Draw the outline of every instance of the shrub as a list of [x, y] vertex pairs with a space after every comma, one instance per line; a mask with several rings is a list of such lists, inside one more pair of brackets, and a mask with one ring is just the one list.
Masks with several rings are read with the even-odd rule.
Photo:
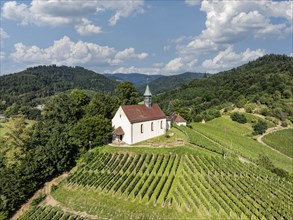
[[265, 168], [265, 169], [273, 171], [275, 168], [272, 162], [268, 156], [264, 155], [259, 155], [258, 159], [256, 160], [256, 164], [260, 166]]
[[247, 121], [246, 117], [244, 117], [246, 116], [237, 112], [233, 112], [235, 113], [232, 113], [230, 117], [232, 120], [242, 124], [245, 124]]
[[288, 125], [287, 121], [282, 121], [281, 126], [284, 127], [288, 127]]
[[286, 178], [288, 181], [289, 175], [290, 174], [286, 171], [280, 168], [275, 168], [271, 171], [274, 173], [283, 178]]
[[254, 134], [261, 134], [265, 133], [265, 132], [267, 128], [267, 123], [265, 122], [266, 121], [260, 120], [254, 125], [253, 126]]

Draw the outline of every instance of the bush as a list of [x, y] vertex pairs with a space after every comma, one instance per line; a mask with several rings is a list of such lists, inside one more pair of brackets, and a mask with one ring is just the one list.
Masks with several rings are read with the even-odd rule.
[[268, 170], [273, 171], [275, 168], [272, 162], [268, 156], [264, 155], [259, 155], [258, 159], [256, 160], [256, 164], [262, 167], [263, 167]]
[[284, 127], [288, 127], [288, 125], [287, 121], [282, 121], [281, 126]]
[[246, 116], [237, 112], [233, 112], [235, 113], [232, 113], [230, 117], [232, 120], [242, 124], [245, 124], [247, 121], [246, 117], [244, 117]]
[[268, 127], [266, 122], [261, 120], [260, 120], [254, 125], [253, 126], [254, 134], [256, 135], [265, 133], [265, 132], [267, 128]]
[[286, 171], [280, 168], [275, 168], [271, 171], [274, 173], [283, 178], [286, 178], [288, 181], [289, 175], [290, 174]]

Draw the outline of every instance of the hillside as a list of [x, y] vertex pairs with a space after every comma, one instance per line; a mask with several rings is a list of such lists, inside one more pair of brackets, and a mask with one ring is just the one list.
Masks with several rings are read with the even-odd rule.
[[146, 84], [148, 82], [146, 81], [152, 82], [152, 81], [161, 77], [161, 75], [151, 75], [136, 73], [131, 73], [127, 74], [123, 73], [116, 73], [114, 74], [103, 74], [107, 77], [111, 79], [119, 82], [123, 81], [127, 81], [131, 82], [136, 85]]
[[[85, 153], [71, 171], [60, 176], [65, 179], [59, 184], [55, 183], [46, 184], [43, 193], [34, 201], [32, 206], [18, 219], [27, 220], [32, 218], [37, 219], [102, 219], [106, 218], [117, 219], [256, 219], [265, 219], [273, 217], [277, 219], [287, 219], [293, 214], [290, 206], [292, 190], [292, 159], [272, 150], [251, 138], [252, 126], [251, 122], [240, 124], [231, 120], [229, 116], [223, 116], [203, 124], [199, 123], [192, 123], [190, 127], [174, 127], [165, 135], [127, 147], [110, 146], [98, 147]], [[259, 165], [259, 155], [268, 157], [272, 167], [282, 168], [287, 176], [283, 178]], [[183, 140], [183, 144], [177, 142], [178, 138]], [[258, 117], [252, 115], [248, 118]], [[51, 189], [46, 186], [53, 185]], [[289, 137], [284, 134], [284, 138]]]
[[[207, 74], [201, 73], [187, 72], [182, 74], [167, 76], [162, 76], [158, 78], [151, 81], [150, 82], [149, 84], [151, 88], [152, 93], [155, 94], [166, 92], [173, 90], [195, 79], [201, 78], [205, 76], [207, 76]], [[147, 84], [143, 83], [145, 84], [138, 85], [138, 89], [141, 91], [143, 91], [145, 89], [145, 85]]]
[[194, 79], [201, 78], [205, 76], [207, 76], [207, 74], [201, 73], [187, 72], [182, 74], [166, 76], [160, 75], [151, 75], [135, 73], [127, 74], [120, 73], [112, 74], [103, 74], [109, 78], [118, 82], [127, 81], [132, 82], [137, 88], [140, 91], [141, 95], [144, 91], [147, 83], [148, 81], [151, 88], [152, 94], [156, 94], [167, 91], [173, 90], [185, 84], [186, 84]]
[[254, 219], [265, 219], [269, 218], [282, 219], [290, 219], [292, 212], [290, 208], [292, 189], [292, 184], [263, 169], [249, 163], [243, 163], [236, 159], [231, 158], [225, 159], [218, 156], [210, 156], [190, 151], [184, 146], [171, 149], [157, 149], [143, 148], [142, 153], [140, 148], [132, 148], [128, 149], [122, 148], [105, 147], [101, 153], [97, 155], [93, 151], [91, 159], [79, 165], [74, 171], [70, 172], [67, 178], [55, 187], [50, 196], [42, 202], [30, 208], [20, 219], [26, 220], [32, 217], [41, 219], [48, 215], [52, 219], [68, 218], [81, 219], [102, 219], [106, 218], [117, 219]]
[[232, 108], [230, 106], [243, 107], [248, 111], [262, 114], [266, 116], [273, 116], [283, 121], [288, 120], [293, 121], [292, 101], [293, 75], [293, 57], [289, 57], [284, 55], [267, 55], [234, 69], [206, 77], [201, 79], [197, 79], [175, 90], [167, 92], [159, 96], [157, 100], [166, 111], [171, 101], [175, 110], [182, 113], [187, 119], [192, 120], [199, 121], [203, 118], [209, 120], [219, 113], [210, 110], [219, 110], [223, 108]]
[[60, 92], [70, 90], [76, 88], [112, 93], [118, 83], [92, 71], [79, 67], [57, 66], [53, 65], [51, 66], [40, 66], [29, 68], [20, 72], [8, 75], [0, 76], [0, 100], [5, 101], [7, 106], [11, 105], [12, 103], [25, 104], [37, 98], [42, 98], [50, 96]]

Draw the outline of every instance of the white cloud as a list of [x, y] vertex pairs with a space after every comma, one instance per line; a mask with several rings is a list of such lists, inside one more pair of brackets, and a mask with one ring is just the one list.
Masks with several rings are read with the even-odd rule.
[[83, 18], [82, 21], [82, 23], [80, 24], [75, 25], [75, 28], [77, 32], [81, 35], [89, 35], [102, 33], [102, 29], [99, 27], [94, 25], [87, 19]]
[[208, 72], [213, 73], [218, 72], [223, 70], [227, 70], [240, 65], [256, 59], [259, 57], [263, 56], [265, 53], [265, 51], [260, 49], [254, 50], [246, 49], [244, 52], [237, 54], [234, 50], [232, 46], [231, 46], [226, 49], [227, 50], [221, 51], [219, 52], [217, 56], [216, 56], [212, 59], [208, 59], [203, 62], [202, 65], [203, 69], [207, 70]]
[[[53, 45], [47, 48], [40, 48], [36, 46], [27, 46], [22, 43], [18, 43], [14, 45], [15, 50], [10, 56], [14, 62], [21, 63], [26, 63], [31, 65], [48, 64], [66, 65], [73, 66], [77, 65], [96, 66], [108, 66], [112, 65], [115, 60], [117, 60], [117, 55], [119, 58], [120, 64], [124, 64], [125, 60], [140, 59], [146, 59], [147, 53], [136, 54], [134, 48], [129, 48], [122, 51], [118, 51], [114, 48], [106, 46], [101, 46], [97, 44], [80, 41], [76, 42], [71, 41], [70, 37], [64, 36], [63, 38], [58, 40], [54, 41]], [[125, 51], [129, 51], [130, 57], [126, 56], [127, 52]]]
[[[264, 51], [259, 49], [255, 50], [247, 49], [244, 53], [236, 54], [232, 48], [242, 41], [253, 38], [281, 38], [292, 33], [292, 26], [293, 18], [292, 11], [293, 3], [289, 1], [275, 2], [269, 0], [265, 1], [233, 1], [201, 1], [201, 11], [206, 13], [205, 29], [199, 35], [194, 37], [187, 42], [179, 41], [173, 41], [177, 44], [176, 48], [178, 56], [175, 61], [171, 60], [168, 66], [170, 70], [181, 69], [181, 63], [184, 69], [188, 68], [194, 71], [215, 71], [236, 66], [236, 64], [242, 64], [246, 59], [241, 56], [256, 55], [252, 57], [257, 57], [261, 54], [264, 54]], [[213, 59], [209, 59], [204, 62], [202, 66], [196, 66], [197, 60], [205, 58], [215, 54], [219, 54]], [[191, 7], [200, 1], [186, 0], [185, 3]], [[222, 57], [225, 54], [232, 57], [231, 59]], [[238, 61], [232, 59], [234, 55], [237, 57]]]
[[2, 9], [2, 16], [7, 19], [13, 20], [18, 22], [22, 25], [26, 25], [31, 24], [40, 26], [45, 25], [54, 26], [70, 24], [75, 24], [78, 32], [83, 34], [87, 33], [99, 33], [100, 28], [91, 24], [86, 24], [83, 28], [81, 25], [87, 16], [95, 15], [102, 11], [111, 11], [115, 13], [109, 20], [109, 25], [114, 25], [121, 19], [137, 13], [143, 13], [144, 4], [143, 0], [127, 0], [107, 1], [93, 0], [89, 1], [67, 0], [52, 0], [48, 1], [32, 0], [31, 4], [19, 3], [15, 1], [4, 2]]
[[3, 39], [4, 39], [9, 37], [8, 33], [4, 31], [4, 29], [0, 27], [0, 38]]
[[0, 52], [0, 61], [3, 61], [5, 58], [5, 53], [1, 51]]
[[[205, 21], [206, 28], [197, 36], [187, 44], [179, 45], [177, 46], [177, 50], [181, 57], [188, 55], [198, 56], [202, 54], [207, 54], [224, 49], [249, 37], [259, 38], [276, 37], [283, 37], [284, 34], [288, 34], [292, 27], [292, 2], [287, 1], [285, 2], [257, 1], [202, 1], [201, 7], [201, 11], [206, 12], [206, 23]], [[287, 19], [287, 23], [282, 20], [279, 23], [273, 23], [271, 19], [277, 17]]]
[[189, 6], [191, 6], [200, 5], [200, 4], [202, 0], [185, 0], [185, 3]]
[[117, 22], [122, 18], [128, 17], [129, 16], [133, 14], [140, 14], [144, 12], [143, 5], [144, 7], [144, 1], [142, 0], [122, 0], [118, 1], [102, 1], [104, 5], [103, 6], [104, 8], [113, 10], [115, 13], [109, 20], [109, 24], [112, 25], [116, 25]]
[[182, 59], [180, 58], [176, 58], [174, 59], [173, 59], [166, 64], [164, 69], [165, 69], [166, 72], [172, 72], [170, 73], [178, 72], [182, 69], [183, 65]]
[[143, 53], [137, 54], [135, 53], [135, 49], [133, 48], [128, 48], [124, 50], [119, 52], [115, 55], [114, 60], [112, 62], [113, 65], [120, 64], [124, 62], [122, 61], [129, 60], [134, 60], [138, 59], [139, 60], [143, 60], [147, 58], [148, 56], [148, 54], [147, 53]]
[[[287, 25], [283, 23], [275, 24], [272, 23], [272, 17], [280, 17], [285, 18], [289, 21], [293, 18], [288, 15], [288, 8], [292, 7], [292, 2], [280, 2], [280, 3], [268, 1], [225, 1], [221, 2], [209, 1], [202, 1], [201, 10], [207, 13], [206, 29], [202, 31], [200, 38], [210, 40], [216, 43], [235, 43], [249, 36], [265, 38], [270, 35], [279, 35], [283, 33]], [[282, 5], [282, 9], [278, 8]]]
[[105, 72], [120, 73], [141, 73], [153, 75], [157, 74], [161, 74], [160, 69], [161, 68], [144, 68], [131, 66], [129, 67], [120, 67], [116, 69], [113, 71], [109, 71], [109, 70]]
[[9, 37], [8, 33], [4, 31], [4, 29], [0, 27], [0, 48], [3, 48], [3, 43], [4, 39], [9, 38]]

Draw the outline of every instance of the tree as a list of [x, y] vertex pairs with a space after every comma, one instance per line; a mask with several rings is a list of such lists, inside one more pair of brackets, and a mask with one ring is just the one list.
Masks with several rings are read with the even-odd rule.
[[121, 99], [122, 99], [121, 102], [123, 105], [127, 105], [136, 104], [139, 102], [138, 93], [138, 92], [134, 85], [130, 82], [123, 82], [117, 86], [116, 91], [122, 96]]
[[265, 132], [267, 128], [267, 123], [265, 121], [261, 120], [260, 120], [254, 125], [253, 126], [254, 134], [256, 134], [256, 135], [265, 133]]
[[245, 124], [247, 121], [246, 117], [244, 117], [246, 116], [237, 112], [233, 112], [235, 113], [232, 113], [230, 117], [232, 120], [242, 124]]
[[119, 99], [115, 96], [110, 96], [102, 94], [96, 94], [92, 99], [88, 105], [86, 107], [86, 115], [89, 116], [94, 116], [101, 115], [105, 117], [110, 119], [114, 117], [115, 112], [119, 106]]
[[1, 137], [0, 144], [2, 143], [2, 147], [0, 148], [0, 152], [2, 155], [2, 160], [7, 167], [20, 166], [18, 165], [22, 162], [20, 161], [25, 157], [26, 147], [26, 141], [29, 139], [30, 135], [30, 131], [24, 118], [22, 117], [16, 117], [18, 118], [11, 119], [11, 124], [12, 125], [8, 126], [8, 131], [2, 139]]
[[71, 129], [70, 134], [70, 142], [71, 144], [79, 147], [80, 148], [84, 148], [88, 149], [92, 146], [98, 146], [107, 143], [112, 131], [111, 123], [109, 119], [107, 119], [102, 116], [93, 116], [91, 117], [86, 117], [82, 119]]

